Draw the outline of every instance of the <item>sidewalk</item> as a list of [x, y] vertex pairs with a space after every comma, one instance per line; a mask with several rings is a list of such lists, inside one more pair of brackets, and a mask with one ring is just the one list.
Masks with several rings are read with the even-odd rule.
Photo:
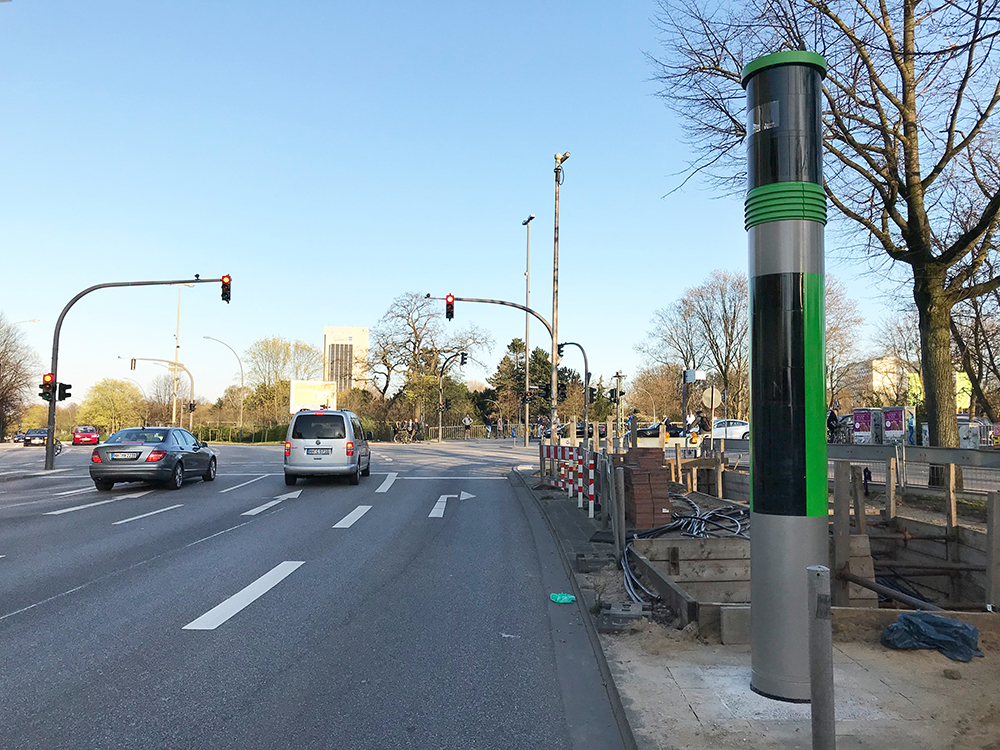
[[[750, 646], [727, 646], [701, 637], [693, 625], [683, 631], [645, 621], [628, 633], [599, 636], [600, 642], [640, 750], [678, 750], [748, 748], [767, 750], [810, 750], [811, 722], [809, 705], [791, 704], [762, 697], [750, 691]], [[839, 635], [834, 645], [837, 739], [839, 750], [913, 748], [960, 750], [1000, 750], [1000, 640], [995, 632], [981, 634], [980, 647], [987, 656], [962, 665], [932, 651], [892, 651], [878, 644], [879, 631], [859, 631]], [[599, 519], [590, 520], [563, 491], [538, 487], [537, 467], [518, 470], [545, 514], [575, 572], [576, 554], [613, 554], [613, 545], [590, 542], [591, 535], [602, 527]], [[604, 601], [626, 600], [617, 568], [607, 568], [603, 574], [574, 574], [588, 599], [596, 586], [604, 586]]]

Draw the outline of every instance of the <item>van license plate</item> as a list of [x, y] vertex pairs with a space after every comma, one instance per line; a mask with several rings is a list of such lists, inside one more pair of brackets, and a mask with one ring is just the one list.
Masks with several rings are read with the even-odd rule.
[[332, 448], [311, 448], [306, 450], [307, 455], [332, 455]]

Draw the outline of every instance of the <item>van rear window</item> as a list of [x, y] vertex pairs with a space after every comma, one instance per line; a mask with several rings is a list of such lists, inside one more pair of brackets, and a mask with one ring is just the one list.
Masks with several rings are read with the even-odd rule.
[[292, 439], [344, 439], [346, 435], [344, 418], [340, 415], [300, 415], [295, 421], [292, 435]]

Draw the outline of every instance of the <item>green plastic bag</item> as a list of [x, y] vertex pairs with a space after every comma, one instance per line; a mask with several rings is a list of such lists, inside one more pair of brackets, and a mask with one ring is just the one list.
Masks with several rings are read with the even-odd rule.
[[572, 603], [576, 601], [576, 597], [574, 595], [565, 593], [553, 593], [549, 595], [552, 602], [559, 603]]

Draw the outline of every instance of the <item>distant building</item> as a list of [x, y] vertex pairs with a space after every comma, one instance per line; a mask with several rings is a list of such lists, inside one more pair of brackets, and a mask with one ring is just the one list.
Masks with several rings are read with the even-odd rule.
[[324, 327], [324, 380], [337, 384], [338, 391], [345, 391], [355, 387], [363, 387], [366, 377], [366, 365], [369, 342], [369, 329], [349, 327]]

